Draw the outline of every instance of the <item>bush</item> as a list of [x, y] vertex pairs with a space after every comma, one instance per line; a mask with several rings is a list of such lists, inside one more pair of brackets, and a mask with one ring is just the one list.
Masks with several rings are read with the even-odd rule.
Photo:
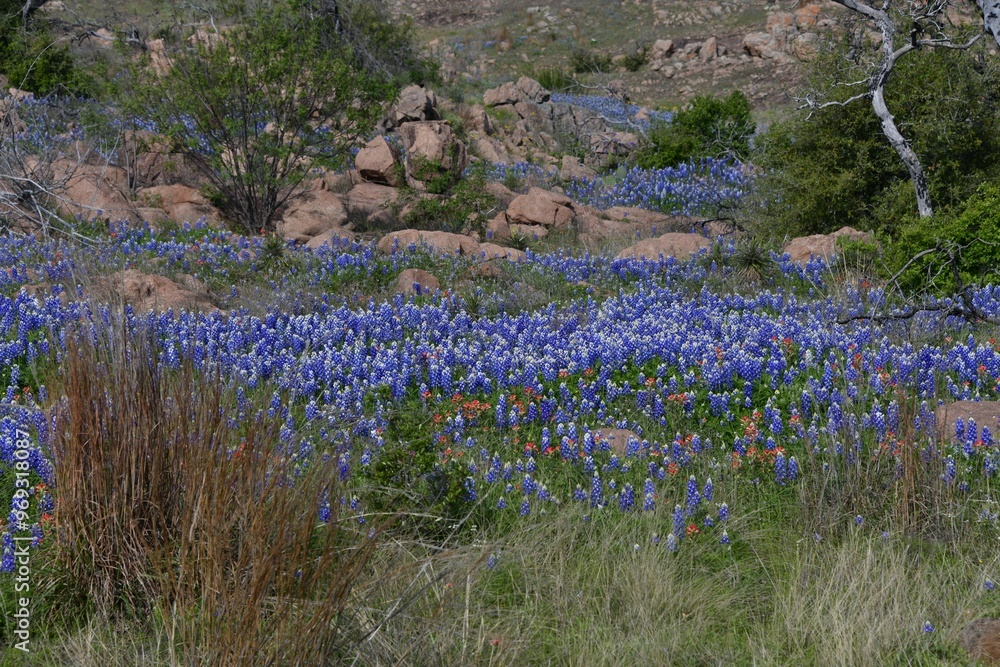
[[56, 46], [50, 34], [35, 19], [29, 19], [28, 25], [21, 25], [20, 16], [24, 3], [17, 0], [0, 0], [0, 74], [7, 77], [11, 86], [42, 95], [53, 93], [80, 95], [86, 93], [92, 86], [92, 82], [75, 64], [72, 56], [65, 46]]
[[477, 218], [472, 226], [480, 230], [485, 228], [486, 214], [496, 207], [496, 198], [486, 190], [486, 181], [482, 175], [472, 174], [455, 183], [443, 199], [426, 198], [418, 200], [405, 218], [404, 223], [410, 228], [459, 232], [469, 226], [469, 217], [476, 213]]
[[346, 164], [349, 148], [374, 129], [386, 105], [396, 94], [396, 81], [367, 54], [340, 33], [332, 17], [314, 16], [308, 3], [292, 0], [277, 0], [246, 14], [213, 45], [199, 44], [193, 49], [173, 52], [171, 71], [161, 78], [147, 68], [136, 70], [137, 83], [124, 88], [123, 101], [133, 115], [151, 120], [191, 160], [221, 194], [222, 212], [245, 231], [272, 230], [277, 210], [295, 193], [310, 170], [316, 167], [334, 168]]
[[570, 57], [570, 65], [573, 72], [580, 73], [591, 73], [608, 72], [612, 67], [612, 58], [610, 55], [582, 48], [575, 49]]
[[[844, 107], [832, 106], [776, 124], [758, 139], [754, 160], [766, 175], [761, 185], [766, 196], [763, 213], [764, 224], [782, 234], [826, 233], [845, 225], [879, 231], [895, 236], [916, 210], [916, 200], [907, 170], [883, 134], [870, 103], [862, 99]], [[995, 66], [975, 53], [929, 50], [912, 53], [898, 63], [887, 86], [886, 98], [899, 126], [924, 164], [933, 203], [939, 212], [960, 205], [983, 182], [1000, 174], [1000, 108], [997, 104], [1000, 76]], [[813, 76], [819, 88], [832, 87], [847, 46], [818, 57]], [[853, 91], [840, 86], [841, 99], [846, 99]]]
[[561, 92], [571, 90], [576, 87], [576, 83], [566, 72], [561, 69], [553, 68], [543, 68], [536, 73], [534, 77], [542, 87], [552, 92]]
[[639, 47], [636, 51], [625, 55], [622, 64], [628, 72], [636, 72], [644, 66], [648, 60], [648, 47]]
[[[1000, 282], [1000, 183], [991, 183], [984, 186], [969, 200], [958, 214], [952, 215], [941, 213], [929, 218], [911, 220], [901, 231], [897, 239], [887, 246], [887, 269], [890, 276], [899, 273], [897, 282], [906, 294], [929, 292], [939, 295], [956, 293], [960, 285], [953, 272], [957, 268], [962, 285], [980, 285]], [[933, 251], [918, 258], [921, 252]]]
[[640, 167], [648, 169], [661, 169], [699, 158], [729, 156], [744, 160], [749, 152], [749, 141], [755, 129], [749, 102], [742, 92], [735, 91], [725, 98], [720, 100], [710, 96], [697, 96], [687, 108], [677, 112], [670, 123], [657, 123], [651, 128], [648, 144], [637, 153], [636, 162]]

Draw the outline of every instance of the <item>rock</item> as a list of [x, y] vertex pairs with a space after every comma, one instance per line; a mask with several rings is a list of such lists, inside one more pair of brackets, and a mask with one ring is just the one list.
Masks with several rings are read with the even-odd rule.
[[448, 173], [460, 174], [469, 163], [465, 145], [456, 137], [453, 130], [446, 122], [435, 121], [405, 123], [400, 128], [406, 154], [405, 167], [407, 183], [418, 190], [426, 189], [425, 181], [439, 174]]
[[[966, 439], [960, 439], [957, 435], [955, 429], [957, 422], [960, 418], [963, 422], [965, 432], [972, 436], [974, 441], [981, 438], [983, 426], [987, 426], [998, 442], [1000, 442], [1000, 401], [958, 401], [950, 403], [942, 404], [935, 409], [935, 421], [939, 436], [946, 440], [953, 440], [964, 443]], [[969, 433], [969, 419], [974, 421], [976, 428], [976, 434]]]
[[123, 193], [127, 190], [128, 177], [125, 170], [113, 166], [78, 164], [74, 160], [56, 160], [51, 166], [55, 181], [64, 183], [62, 197], [59, 206], [64, 214], [86, 221], [101, 219], [139, 221], [140, 217], [134, 206]]
[[386, 254], [392, 254], [395, 250], [404, 251], [412, 245], [419, 246], [424, 244], [439, 254], [479, 257], [482, 248], [478, 242], [467, 236], [447, 232], [407, 229], [388, 234], [381, 239], [377, 245], [378, 250]]
[[537, 104], [541, 104], [550, 100], [550, 92], [543, 87], [537, 81], [526, 76], [521, 76], [516, 83], [516, 88], [521, 94], [520, 101]]
[[597, 174], [595, 170], [583, 164], [579, 158], [564, 154], [561, 165], [560, 176], [563, 180], [587, 180], [595, 178]]
[[156, 229], [164, 223], [170, 221], [170, 217], [164, 209], [155, 207], [138, 207], [136, 210], [141, 221], [148, 222], [153, 229]]
[[484, 106], [514, 105], [520, 102], [535, 104], [541, 104], [549, 101], [550, 93], [536, 81], [523, 75], [517, 82], [507, 82], [498, 87], [485, 91], [483, 101]]
[[507, 259], [511, 261], [519, 262], [526, 261], [527, 257], [525, 252], [517, 249], [500, 246], [489, 242], [480, 244], [481, 249], [486, 259], [491, 260], [495, 258], [500, 258]]
[[329, 191], [326, 181], [317, 179], [312, 187], [296, 197], [290, 204], [277, 227], [277, 231], [283, 238], [300, 243], [306, 243], [312, 238], [329, 231], [342, 227], [347, 221], [348, 217], [346, 209], [339, 196]]
[[853, 241], [866, 241], [870, 242], [872, 238], [870, 234], [848, 227], [844, 227], [828, 235], [819, 234], [805, 237], [797, 237], [790, 240], [785, 246], [783, 251], [789, 254], [791, 261], [800, 264], [806, 264], [813, 257], [827, 261], [837, 253], [837, 238], [845, 237]]
[[166, 52], [164, 39], [150, 39], [146, 41], [147, 52], [150, 56], [150, 65], [155, 73], [161, 77], [169, 73], [172, 63]]
[[655, 238], [644, 239], [618, 253], [616, 259], [627, 258], [644, 258], [656, 261], [660, 256], [667, 257], [674, 257], [680, 260], [688, 259], [702, 250], [710, 247], [710, 240], [698, 234], [692, 233], [671, 232]]
[[392, 111], [392, 119], [396, 126], [415, 121], [432, 121], [441, 119], [437, 109], [437, 98], [433, 91], [428, 90], [418, 85], [409, 85], [400, 92], [399, 99]]
[[398, 277], [396, 291], [405, 295], [418, 295], [430, 293], [440, 289], [440, 281], [434, 276], [426, 271], [419, 269], [410, 268], [402, 271]]
[[510, 224], [509, 227], [512, 235], [517, 235], [530, 240], [535, 240], [547, 237], [549, 231], [545, 226], [535, 225]]
[[218, 227], [221, 223], [221, 214], [200, 191], [194, 188], [180, 184], [147, 187], [138, 191], [138, 198], [149, 206], [164, 209], [169, 217], [176, 222], [181, 223], [187, 222], [194, 223], [204, 217], [209, 225]]
[[528, 225], [539, 225], [547, 227], [565, 228], [570, 226], [574, 217], [571, 200], [564, 196], [533, 187], [527, 194], [516, 197], [509, 205], [506, 212], [508, 221], [513, 224]]
[[714, 37], [710, 37], [700, 47], [698, 54], [699, 61], [705, 63], [715, 59], [717, 55], [718, 45], [717, 39]]
[[650, 50], [650, 60], [664, 60], [670, 57], [674, 52], [675, 46], [672, 40], [668, 39], [655, 40]]
[[181, 285], [163, 276], [146, 274], [134, 269], [129, 269], [95, 280], [95, 288], [100, 297], [112, 301], [119, 300], [129, 304], [138, 311], [145, 312], [151, 309], [158, 312], [164, 312], [172, 309], [176, 312], [182, 309], [192, 311], [218, 311], [206, 294]]
[[807, 5], [798, 9], [793, 12], [795, 25], [800, 30], [808, 30], [816, 25], [821, 9], [820, 5]]
[[626, 451], [630, 440], [641, 442], [642, 438], [634, 432], [626, 429], [608, 428], [599, 428], [591, 431], [596, 446], [602, 442], [607, 441], [613, 451], [623, 455]]
[[779, 54], [773, 41], [770, 33], [764, 33], [758, 32], [747, 34], [742, 41], [742, 46], [745, 52], [753, 57], [771, 59], [776, 58]]
[[790, 46], [792, 55], [802, 61], [810, 61], [818, 55], [820, 39], [818, 33], [808, 32], [800, 34], [793, 39]]
[[400, 180], [398, 172], [399, 157], [395, 149], [387, 142], [383, 136], [377, 136], [366, 144], [359, 152], [355, 159], [356, 169], [362, 178], [370, 182], [392, 186], [400, 186]]
[[962, 631], [959, 638], [959, 642], [969, 655], [970, 659], [977, 661], [982, 661], [987, 664], [1000, 664], [1000, 619], [990, 618], [980, 618], [967, 625]]
[[486, 230], [488, 239], [504, 240], [511, 238], [511, 231], [505, 212], [499, 212], [496, 216], [487, 223]]
[[356, 185], [344, 195], [344, 203], [347, 208], [367, 216], [380, 211], [397, 199], [399, 192], [394, 187], [364, 182]]

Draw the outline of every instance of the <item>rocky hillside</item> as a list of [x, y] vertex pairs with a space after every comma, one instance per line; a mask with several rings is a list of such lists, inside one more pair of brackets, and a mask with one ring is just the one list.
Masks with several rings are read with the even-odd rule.
[[[601, 74], [583, 74], [576, 78], [589, 85], [599, 86], [619, 79], [627, 95], [638, 104], [672, 106], [701, 93], [723, 93], [738, 88], [744, 91], [759, 109], [782, 105], [801, 80], [803, 63], [815, 54], [822, 35], [835, 26], [842, 12], [831, 3], [814, 3], [807, 0], [623, 0], [609, 3], [592, 0], [556, 0], [545, 5], [522, 1], [469, 3], [457, 0], [434, 0], [419, 3], [397, 0], [393, 4], [396, 12], [412, 17], [430, 51], [441, 59], [443, 73], [454, 81], [489, 87], [522, 74], [538, 76], [549, 68], [571, 73], [582, 54], [593, 56]], [[634, 54], [645, 54], [645, 62], [636, 68]]]

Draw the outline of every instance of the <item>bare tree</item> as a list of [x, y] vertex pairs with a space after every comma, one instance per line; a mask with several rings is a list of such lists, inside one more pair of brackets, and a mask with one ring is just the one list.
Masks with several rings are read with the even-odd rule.
[[[801, 99], [801, 108], [816, 110], [831, 106], [844, 106], [863, 99], [870, 99], [874, 111], [879, 120], [884, 134], [907, 168], [914, 187], [920, 216], [928, 217], [934, 214], [925, 171], [909, 140], [903, 135], [886, 103], [885, 89], [893, 70], [900, 58], [911, 52], [926, 47], [930, 48], [969, 49], [980, 39], [982, 34], [974, 35], [964, 43], [955, 43], [948, 33], [956, 30], [947, 17], [947, 10], [954, 5], [953, 0], [907, 0], [903, 1], [883, 0], [879, 7], [860, 0], [831, 0], [873, 23], [881, 36], [878, 59], [869, 66], [866, 77], [844, 85], [863, 89], [846, 100], [821, 102], [810, 96]], [[1000, 4], [1000, 0], [977, 0], [982, 4]], [[901, 37], [906, 34], [905, 27], [910, 29], [904, 42]]]

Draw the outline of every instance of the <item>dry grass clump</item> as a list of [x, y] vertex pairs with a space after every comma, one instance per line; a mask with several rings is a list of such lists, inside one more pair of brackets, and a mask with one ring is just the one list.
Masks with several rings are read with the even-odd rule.
[[[296, 460], [279, 437], [279, 420], [257, 412], [236, 421], [232, 397], [214, 371], [201, 372], [185, 362], [175, 371], [160, 365], [153, 335], [141, 327], [133, 332], [121, 325], [103, 329], [83, 329], [67, 337], [71, 340], [62, 373], [62, 400], [54, 407], [57, 541], [53, 553], [58, 588], [68, 598], [113, 618], [149, 619], [164, 632], [171, 663], [225, 665], [322, 664], [335, 659], [354, 639], [349, 599], [375, 546], [374, 533], [338, 516], [339, 494], [329, 462]], [[324, 523], [319, 519], [327, 503], [330, 515]]]

